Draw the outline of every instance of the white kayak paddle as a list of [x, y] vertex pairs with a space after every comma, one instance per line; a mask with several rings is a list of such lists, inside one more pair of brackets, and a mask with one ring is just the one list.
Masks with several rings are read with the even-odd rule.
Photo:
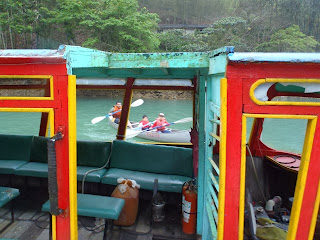
[[162, 126], [158, 126], [151, 129], [142, 130], [140, 129], [127, 129], [126, 134], [127, 132], [126, 137], [127, 139], [130, 138], [136, 137], [139, 134], [143, 132], [149, 131], [162, 127], [171, 125], [179, 123], [185, 123], [193, 121], [193, 118], [191, 117], [186, 117], [188, 118], [184, 118], [174, 122], [166, 124]]
[[[94, 124], [95, 124], [103, 120], [109, 116], [114, 114], [120, 111], [121, 111], [121, 109], [115, 112], [111, 113], [108, 114], [108, 115], [97, 117], [91, 120], [91, 123]], [[131, 107], [137, 107], [143, 104], [144, 103], [143, 99], [139, 99], [135, 101], [131, 104]]]

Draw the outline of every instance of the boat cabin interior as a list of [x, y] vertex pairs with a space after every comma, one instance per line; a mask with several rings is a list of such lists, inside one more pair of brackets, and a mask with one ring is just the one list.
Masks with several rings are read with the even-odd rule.
[[[11, 239], [112, 239], [135, 240], [150, 239], [270, 239], [275, 236], [279, 239], [310, 239], [320, 237], [318, 214], [320, 200], [319, 165], [320, 124], [318, 125], [320, 88], [320, 54], [302, 53], [238, 53], [231, 47], [225, 47], [209, 52], [160, 53], [113, 53], [73, 46], [60, 46], [58, 50], [0, 50], [0, 122], [1, 126], [0, 139], [0, 238]], [[156, 133], [149, 134], [148, 143], [143, 139], [142, 130], [128, 127], [131, 108], [142, 102], [135, 95], [137, 91], [188, 91], [192, 97], [191, 117], [181, 119], [190, 123], [184, 140], [173, 137], [156, 141], [152, 138]], [[77, 91], [121, 91], [123, 100], [120, 121], [113, 127], [117, 129], [112, 141], [86, 140], [77, 138]], [[5, 124], [18, 117], [23, 113], [37, 113], [39, 125], [35, 133], [16, 132]], [[26, 126], [36, 124], [24, 115], [20, 121]], [[138, 140], [130, 141], [130, 133], [137, 129]], [[108, 118], [108, 112], [104, 113], [98, 121]]]

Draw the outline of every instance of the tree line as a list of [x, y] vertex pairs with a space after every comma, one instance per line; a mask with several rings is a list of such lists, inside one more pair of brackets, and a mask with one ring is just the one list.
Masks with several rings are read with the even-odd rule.
[[[34, 0], [0, 0], [0, 49], [25, 49], [47, 48], [57, 49], [58, 45], [63, 44], [77, 45], [112, 52], [147, 52], [170, 51], [207, 51], [227, 45], [235, 46], [236, 51], [265, 51], [314, 52], [320, 50], [320, 0], [314, 0], [174, 0]], [[208, 24], [207, 28], [190, 33], [186, 33], [183, 29], [177, 29], [158, 32], [158, 23], [175, 24]]]

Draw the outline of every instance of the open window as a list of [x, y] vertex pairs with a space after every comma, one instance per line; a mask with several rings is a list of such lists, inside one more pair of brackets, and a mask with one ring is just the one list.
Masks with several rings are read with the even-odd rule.
[[[250, 220], [247, 224], [251, 226], [256, 224], [248, 223], [253, 220], [257, 221], [256, 234], [257, 237], [270, 233], [270, 231], [266, 231], [266, 227], [274, 227], [278, 234], [289, 237], [294, 235], [296, 230], [300, 213], [302, 209], [302, 201], [308, 173], [310, 155], [312, 151], [313, 133], [314, 133], [317, 120], [317, 116], [297, 115], [278, 115], [256, 114], [244, 114], [243, 119], [243, 126], [246, 126], [247, 120], [253, 118], [253, 125], [249, 142], [242, 142], [242, 173], [246, 175], [245, 184], [243, 182], [242, 194], [246, 196], [246, 206], [249, 214], [251, 203], [254, 210], [255, 218], [244, 218]], [[243, 134], [247, 133], [245, 127], [243, 127]]]

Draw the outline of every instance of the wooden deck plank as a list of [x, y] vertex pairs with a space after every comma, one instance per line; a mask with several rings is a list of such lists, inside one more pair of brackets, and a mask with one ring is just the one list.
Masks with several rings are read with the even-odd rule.
[[88, 239], [89, 240], [94, 240], [103, 239], [103, 231], [97, 233], [96, 232], [92, 232]]
[[46, 212], [38, 211], [31, 219], [31, 220], [35, 220], [41, 222], [45, 221], [49, 222], [49, 220], [50, 214]]
[[49, 238], [49, 229], [46, 229], [42, 231], [42, 233], [34, 240], [48, 240]]
[[89, 238], [92, 233], [92, 232], [87, 230], [83, 227], [82, 227], [78, 229], [78, 240], [85, 240], [89, 239]]
[[24, 221], [18, 221], [20, 220], [16, 221], [7, 229], [10, 231], [5, 231], [6, 233], [2, 236], [0, 237], [7, 239], [20, 239], [21, 235], [23, 235], [23, 233], [27, 231], [27, 230], [33, 223], [34, 222]]
[[[108, 235], [108, 240], [120, 240], [122, 236], [124, 240], [132, 240], [173, 239], [194, 240], [196, 236], [191, 236], [183, 234], [181, 225], [180, 210], [174, 205], [167, 204], [165, 208], [166, 219], [164, 223], [153, 223], [152, 228], [152, 232], [148, 234], [136, 235], [139, 233], [148, 233], [150, 228], [146, 217], [148, 208], [150, 204], [150, 200], [140, 200], [138, 217], [135, 224], [129, 227], [124, 227], [114, 226], [112, 235], [110, 232], [111, 224], [109, 224]], [[23, 240], [49, 240], [49, 229], [43, 229], [42, 227], [48, 227], [49, 223], [49, 214], [47, 213], [41, 212], [41, 207], [45, 197], [41, 196], [39, 198], [40, 192], [31, 190], [29, 191], [25, 191], [25, 194], [22, 193], [17, 200], [14, 210], [15, 214], [15, 221], [7, 230], [0, 234], [0, 238], [7, 238]], [[79, 220], [79, 225], [78, 235], [80, 240], [101, 240], [103, 236], [103, 228], [99, 233], [88, 231], [83, 227], [83, 223], [86, 227], [91, 228], [98, 225], [102, 225], [104, 221], [98, 221], [94, 218], [80, 217], [82, 224]], [[0, 207], [0, 229], [8, 223], [11, 218], [9, 208], [9, 206]], [[126, 234], [125, 231], [132, 232], [136, 234]], [[34, 223], [36, 223], [41, 226], [40, 228]]]
[[21, 220], [29, 220], [33, 218], [37, 213], [36, 211], [28, 211], [24, 212], [16, 219]]
[[[28, 240], [37, 239], [45, 229], [41, 228], [34, 223], [20, 236], [19, 240]], [[45, 228], [47, 228], [49, 225], [49, 223], [43, 222], [45, 223], [41, 223], [41, 226]]]

